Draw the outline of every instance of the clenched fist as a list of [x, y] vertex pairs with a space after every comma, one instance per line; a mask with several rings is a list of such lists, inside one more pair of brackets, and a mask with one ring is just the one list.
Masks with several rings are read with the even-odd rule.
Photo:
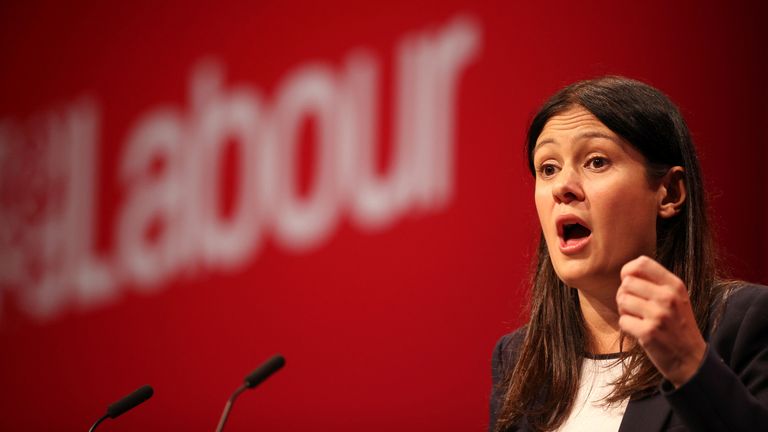
[[654, 260], [646, 256], [642, 256], [623, 265], [621, 272], [621, 284], [616, 294], [619, 316], [619, 325], [622, 330], [635, 338], [664, 377], [677, 387], [688, 381], [695, 373], [703, 360], [706, 349], [706, 344], [697, 325], [685, 285], [679, 278]]

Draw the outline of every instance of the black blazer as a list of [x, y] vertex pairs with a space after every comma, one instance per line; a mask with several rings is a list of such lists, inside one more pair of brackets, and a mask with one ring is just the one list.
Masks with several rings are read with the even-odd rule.
[[[624, 415], [619, 432], [704, 431], [768, 431], [768, 288], [755, 285], [745, 285], [734, 290], [728, 298], [719, 324], [714, 332], [708, 330], [705, 336], [708, 346], [704, 361], [697, 372], [687, 383], [676, 389], [666, 379], [652, 395], [637, 399], [631, 398]], [[491, 396], [491, 418], [489, 430], [493, 430], [503, 390], [498, 388], [504, 373], [514, 365], [524, 334], [524, 328], [502, 337], [495, 346], [492, 362], [493, 386]], [[524, 419], [507, 431], [531, 431]]]

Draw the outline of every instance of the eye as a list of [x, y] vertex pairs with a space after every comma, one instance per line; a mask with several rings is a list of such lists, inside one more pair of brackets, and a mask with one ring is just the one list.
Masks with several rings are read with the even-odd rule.
[[540, 165], [537, 170], [540, 177], [544, 178], [548, 178], [552, 176], [558, 172], [558, 168], [554, 163], [545, 162]]
[[598, 170], [598, 171], [603, 169], [609, 165], [609, 161], [607, 158], [600, 156], [596, 156], [589, 158], [586, 164], [586, 167], [594, 170]]

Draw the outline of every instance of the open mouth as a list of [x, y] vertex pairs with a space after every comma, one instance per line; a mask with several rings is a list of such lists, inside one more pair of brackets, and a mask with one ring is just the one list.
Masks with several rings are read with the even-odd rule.
[[581, 219], [572, 215], [559, 217], [557, 222], [558, 230], [558, 236], [560, 240], [559, 248], [561, 252], [567, 255], [575, 254], [584, 250], [590, 241], [592, 232]]
[[570, 224], [563, 224], [563, 239], [567, 245], [571, 241], [577, 241], [587, 237], [591, 234], [591, 230], [584, 226], [578, 223], [574, 223]]

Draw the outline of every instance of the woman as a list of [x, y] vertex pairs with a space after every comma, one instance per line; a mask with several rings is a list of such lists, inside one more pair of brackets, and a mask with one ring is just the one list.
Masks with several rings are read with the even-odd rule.
[[490, 431], [544, 430], [633, 431], [745, 431], [768, 430], [768, 288], [724, 282], [717, 278], [699, 164], [687, 127], [676, 107], [661, 92], [645, 84], [620, 77], [607, 77], [568, 85], [546, 102], [534, 119], [528, 132], [527, 153], [530, 169], [535, 178], [535, 202], [542, 230], [532, 288], [529, 323], [498, 341], [494, 352]]

